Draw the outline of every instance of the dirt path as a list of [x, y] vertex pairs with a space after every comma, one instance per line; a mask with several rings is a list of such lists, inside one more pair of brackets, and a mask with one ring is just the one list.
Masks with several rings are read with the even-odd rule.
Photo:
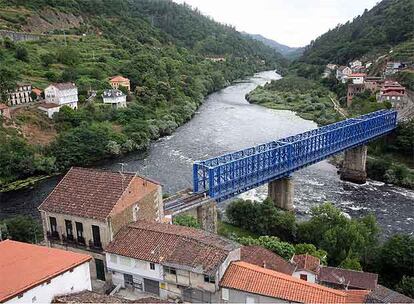
[[349, 117], [348, 116], [348, 114], [346, 110], [342, 108], [341, 107], [337, 100], [331, 96], [329, 96], [330, 99], [334, 106], [334, 109], [341, 115], [345, 118]]

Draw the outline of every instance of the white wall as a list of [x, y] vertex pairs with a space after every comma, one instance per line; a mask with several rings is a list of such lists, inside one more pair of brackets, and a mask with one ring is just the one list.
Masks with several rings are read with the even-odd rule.
[[72, 272], [67, 271], [60, 275], [51, 279], [49, 284], [44, 283], [24, 292], [21, 298], [15, 297], [4, 303], [51, 303], [51, 302], [55, 296], [87, 290], [92, 290], [89, 266], [89, 262], [86, 262], [74, 268]]
[[314, 273], [303, 270], [299, 271], [295, 271], [292, 275], [293, 277], [300, 278], [300, 275], [303, 274], [307, 275], [307, 281], [313, 283], [317, 282], [316, 281], [316, 277]]
[[112, 279], [115, 286], [116, 285], [120, 284], [124, 287], [124, 283], [123, 274], [130, 274], [134, 276], [138, 276], [158, 281], [163, 281], [163, 267], [159, 264], [154, 263], [156, 268], [153, 270], [150, 269], [150, 262], [139, 260], [121, 256], [114, 254], [106, 253], [106, 259], [108, 271], [113, 271], [116, 273], [112, 275]]

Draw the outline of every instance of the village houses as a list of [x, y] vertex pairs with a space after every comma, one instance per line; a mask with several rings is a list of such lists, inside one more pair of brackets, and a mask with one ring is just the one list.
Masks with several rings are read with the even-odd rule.
[[114, 109], [122, 108], [126, 107], [126, 98], [127, 96], [121, 91], [117, 89], [111, 89], [109, 90], [104, 90], [102, 97], [103, 99], [104, 104], [110, 104]]
[[106, 256], [108, 268], [112, 273], [112, 280], [114, 284], [153, 294], [162, 298], [180, 299], [186, 302], [219, 302], [219, 282], [231, 261], [240, 260], [240, 245], [214, 234], [199, 229], [146, 221], [138, 221], [121, 229], [106, 249]]
[[78, 89], [74, 83], [67, 82], [69, 83], [58, 83], [50, 84], [44, 91], [45, 98], [45, 102], [39, 104], [38, 109], [44, 112], [50, 118], [52, 118], [54, 114], [58, 112], [62, 106], [68, 106], [73, 109], [77, 109], [78, 105]]
[[124, 87], [129, 91], [127, 92], [131, 91], [130, 81], [129, 79], [119, 75], [117, 76], [111, 77], [109, 80], [110, 86], [111, 84], [112, 89], [119, 89], [120, 87]]
[[11, 92], [8, 93], [8, 105], [10, 106], [14, 106], [27, 103], [32, 102], [32, 98], [31, 94], [32, 92], [32, 88], [30, 84], [21, 83], [19, 84], [18, 84], [15, 90]]
[[89, 254], [93, 257], [91, 261], [91, 278], [103, 281], [110, 280], [105, 261], [104, 250], [120, 229], [131, 222], [141, 219], [159, 221], [164, 217], [163, 210], [161, 188], [160, 184], [132, 173], [114, 172], [72, 167], [50, 194], [38, 208], [41, 214], [45, 240], [48, 246]]
[[348, 75], [352, 74], [352, 69], [346, 66], [341, 66], [337, 69], [336, 74], [336, 78], [343, 83], [346, 83]]
[[379, 93], [377, 96], [377, 101], [380, 102], [389, 102], [392, 104], [393, 108], [399, 109], [404, 107], [407, 101], [407, 96], [405, 87], [401, 86], [398, 82], [394, 81], [385, 81], [381, 88]]
[[78, 292], [92, 289], [89, 268], [89, 262], [92, 258], [88, 255], [57, 249], [9, 240], [0, 241], [0, 303], [51, 303], [54, 297], [62, 294]]

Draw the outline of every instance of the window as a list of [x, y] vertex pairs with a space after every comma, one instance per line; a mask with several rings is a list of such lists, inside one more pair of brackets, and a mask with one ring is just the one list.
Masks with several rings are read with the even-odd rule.
[[67, 238], [69, 239], [73, 239], [73, 232], [72, 221], [70, 220], [65, 220], [66, 234]]
[[208, 283], [212, 283], [215, 284], [215, 275], [209, 275], [211, 276], [207, 275], [204, 275], [204, 282]]
[[100, 248], [102, 247], [100, 235], [100, 230], [99, 226], [93, 225], [92, 225], [93, 243], [94, 247]]
[[83, 236], [83, 224], [79, 222], [75, 222], [76, 229], [77, 233], [77, 240], [79, 244], [85, 245], [85, 240]]
[[169, 274], [176, 275], [176, 269], [171, 267], [165, 266], [164, 269], [165, 272]]
[[150, 263], [150, 268], [151, 270], [155, 270], [155, 264], [154, 263]]
[[55, 217], [49, 217], [50, 227], [52, 234], [57, 233], [57, 222]]
[[307, 275], [305, 274], [300, 274], [300, 279], [306, 281], [307, 281]]

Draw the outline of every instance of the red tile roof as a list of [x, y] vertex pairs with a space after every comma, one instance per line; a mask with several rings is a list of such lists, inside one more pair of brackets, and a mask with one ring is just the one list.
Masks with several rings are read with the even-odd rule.
[[295, 302], [306, 303], [346, 303], [346, 293], [302, 280], [291, 276], [244, 262], [241, 261], [237, 262], [232, 262], [226, 271], [220, 283], [220, 287], [234, 289], [250, 293], [258, 294], [272, 298]]
[[186, 269], [200, 273], [213, 274], [224, 261], [230, 252], [238, 248], [237, 244], [214, 234], [198, 229], [174, 225], [157, 223], [148, 221], [138, 221], [123, 228], [119, 231], [112, 242], [107, 246], [106, 252], [156, 263], [177, 268]]
[[42, 92], [43, 91], [37, 88], [32, 88], [32, 92], [36, 94], [38, 96], [40, 96]]
[[389, 91], [380, 95], [383, 96], [404, 96], [406, 95], [399, 92], [393, 91]]
[[92, 169], [72, 167], [60, 182], [39, 207], [39, 210], [63, 214], [67, 214], [100, 220], [105, 220], [109, 215], [128, 188], [131, 182], [137, 178], [140, 182], [140, 187], [137, 191], [136, 197], [136, 201], [149, 193], [155, 189], [156, 184], [146, 179], [139, 177], [132, 173], [123, 173]]
[[349, 77], [364, 77], [367, 75], [364, 73], [353, 73], [348, 76]]
[[162, 300], [158, 298], [152, 297], [148, 297], [135, 300], [131, 300], [110, 295], [100, 294], [96, 292], [86, 290], [81, 292], [69, 294], [58, 296], [53, 299], [53, 303], [146, 303], [150, 304], [155, 303], [175, 303], [166, 300]]
[[110, 78], [110, 81], [113, 82], [127, 82], [131, 81], [129, 79], [119, 75], [115, 76], [114, 76]]
[[88, 255], [57, 249], [8, 240], [0, 242], [0, 302], [3, 302], [16, 296], [21, 293], [34, 287], [90, 260], [92, 258]]
[[315, 273], [319, 273], [320, 265], [320, 260], [317, 258], [308, 254], [303, 254], [299, 255], [294, 255], [293, 259], [292, 259], [294, 264], [296, 264], [296, 270], [306, 270]]
[[318, 277], [318, 280], [322, 282], [337, 284], [354, 288], [364, 289], [371, 290], [375, 289], [377, 285], [378, 275], [374, 273], [365, 272], [352, 270], [344, 269], [333, 267], [321, 267]]
[[245, 262], [276, 271], [290, 275], [294, 272], [295, 266], [278, 255], [271, 251], [267, 249], [260, 246], [243, 246], [241, 249], [241, 260]]
[[365, 303], [368, 295], [371, 292], [368, 290], [347, 290], [345, 291], [346, 295], [346, 303]]

